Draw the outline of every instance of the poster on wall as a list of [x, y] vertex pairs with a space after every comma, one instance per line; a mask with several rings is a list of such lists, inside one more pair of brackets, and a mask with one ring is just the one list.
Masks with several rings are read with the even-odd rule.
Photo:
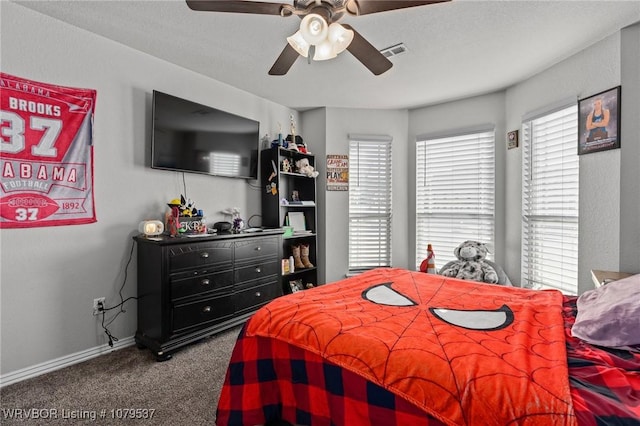
[[83, 224], [96, 222], [93, 183], [93, 118], [96, 96], [96, 90], [66, 87], [33, 81], [0, 72], [0, 163], [2, 176], [0, 198], [0, 228], [23, 228]]
[[578, 155], [613, 149], [620, 148], [620, 133], [621, 85], [580, 100], [579, 101], [579, 114]]
[[327, 155], [327, 165], [326, 169], [327, 185], [327, 191], [348, 191], [349, 187], [349, 161], [347, 155]]

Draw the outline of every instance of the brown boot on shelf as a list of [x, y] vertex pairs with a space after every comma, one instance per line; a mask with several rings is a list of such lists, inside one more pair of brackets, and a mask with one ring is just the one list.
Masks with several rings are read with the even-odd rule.
[[304, 266], [304, 268], [313, 268], [314, 266], [309, 260], [309, 244], [303, 244], [300, 246], [301, 252], [301, 260]]
[[294, 246], [291, 246], [292, 251], [292, 255], [294, 259], [294, 264], [295, 270], [302, 269], [306, 268], [304, 264], [301, 260], [301, 246], [297, 245], [292, 245]]

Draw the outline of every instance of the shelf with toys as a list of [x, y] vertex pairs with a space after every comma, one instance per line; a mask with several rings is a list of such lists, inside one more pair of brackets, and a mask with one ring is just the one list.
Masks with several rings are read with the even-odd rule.
[[[262, 214], [262, 225], [269, 228], [286, 227], [283, 239], [282, 279], [284, 292], [289, 293], [318, 286], [317, 271], [317, 255], [316, 178], [319, 174], [315, 169], [315, 156], [307, 150], [300, 136], [289, 136], [285, 139], [278, 137], [285, 146], [279, 145], [278, 141], [274, 141], [271, 148], [265, 149], [261, 152]], [[290, 266], [292, 262], [294, 267], [292, 273]]]

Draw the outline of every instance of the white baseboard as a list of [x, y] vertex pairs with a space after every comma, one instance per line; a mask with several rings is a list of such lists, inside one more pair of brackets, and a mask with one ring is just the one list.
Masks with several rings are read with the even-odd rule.
[[126, 338], [120, 339], [114, 343], [112, 348], [106, 343], [102, 345], [91, 348], [32, 366], [8, 373], [0, 376], [0, 388], [18, 382], [35, 377], [97, 357], [135, 344], [134, 336], [131, 336]]

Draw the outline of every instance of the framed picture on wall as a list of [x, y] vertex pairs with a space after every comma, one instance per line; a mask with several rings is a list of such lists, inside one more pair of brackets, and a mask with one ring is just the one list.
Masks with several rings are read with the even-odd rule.
[[519, 132], [518, 130], [514, 130], [507, 133], [507, 145], [508, 149], [518, 148], [518, 136]]
[[618, 86], [611, 89], [601, 92], [578, 101], [578, 155], [618, 148], [620, 148], [620, 131], [621, 87]]

